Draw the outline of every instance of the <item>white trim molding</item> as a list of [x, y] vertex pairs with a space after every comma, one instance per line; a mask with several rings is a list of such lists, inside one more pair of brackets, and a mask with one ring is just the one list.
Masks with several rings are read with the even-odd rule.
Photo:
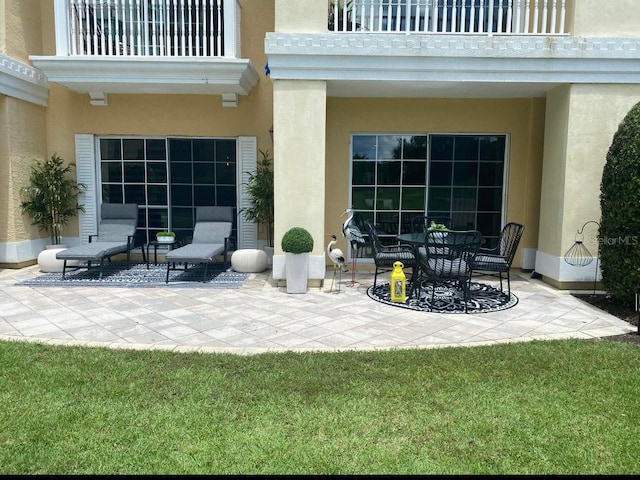
[[0, 94], [43, 106], [47, 105], [49, 86], [48, 82], [44, 73], [38, 69], [0, 53]]

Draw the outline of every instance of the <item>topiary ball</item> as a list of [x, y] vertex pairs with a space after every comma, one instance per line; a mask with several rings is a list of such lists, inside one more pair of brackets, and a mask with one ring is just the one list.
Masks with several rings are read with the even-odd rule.
[[305, 229], [301, 227], [293, 227], [284, 234], [282, 239], [281, 246], [283, 251], [296, 254], [304, 253], [308, 253], [313, 250], [314, 242], [310, 233]]

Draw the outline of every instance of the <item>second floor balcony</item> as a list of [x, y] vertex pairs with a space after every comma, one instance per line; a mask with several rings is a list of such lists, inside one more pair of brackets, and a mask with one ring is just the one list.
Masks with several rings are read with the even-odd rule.
[[108, 93], [176, 93], [221, 94], [224, 106], [236, 106], [238, 95], [247, 95], [258, 80], [257, 72], [249, 60], [241, 58], [240, 30], [242, 10], [238, 0], [55, 0], [56, 56], [31, 56], [34, 65], [44, 71], [50, 82], [61, 84], [78, 93], [89, 93], [93, 105], [105, 105]]

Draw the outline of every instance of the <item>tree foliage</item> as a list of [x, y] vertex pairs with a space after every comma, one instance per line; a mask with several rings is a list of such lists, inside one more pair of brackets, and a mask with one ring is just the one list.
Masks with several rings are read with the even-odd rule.
[[601, 269], [603, 285], [620, 303], [630, 306], [634, 304], [636, 287], [640, 287], [640, 103], [637, 103], [627, 114], [619, 126], [608, 151], [602, 177], [600, 193], [601, 219], [599, 233]]
[[84, 206], [77, 203], [78, 196], [85, 188], [84, 184], [77, 183], [70, 175], [75, 167], [73, 163], [65, 165], [64, 160], [54, 153], [51, 158], [42, 162], [36, 161], [31, 167], [29, 183], [20, 190], [24, 200], [20, 203], [22, 212], [31, 218], [33, 224], [50, 234], [52, 244], [56, 245], [60, 244], [60, 237], [63, 226], [67, 224], [68, 219], [76, 215], [78, 211], [84, 211]]

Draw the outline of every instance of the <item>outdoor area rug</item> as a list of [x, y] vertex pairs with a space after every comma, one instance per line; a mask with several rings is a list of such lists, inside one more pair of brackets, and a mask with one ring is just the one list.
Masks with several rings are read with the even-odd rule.
[[[391, 302], [389, 286], [388, 282], [369, 287], [367, 293], [370, 298], [382, 303], [412, 310], [439, 313], [465, 313], [462, 293], [443, 288], [436, 288], [434, 303], [431, 304], [432, 289], [422, 289], [418, 298], [407, 299], [406, 303], [399, 303]], [[518, 299], [512, 292], [509, 298], [498, 289], [486, 284], [471, 282], [470, 299], [467, 305], [467, 313], [482, 313], [503, 310], [513, 307], [518, 303]], [[407, 282], [407, 290], [409, 286]]]
[[204, 265], [191, 266], [185, 271], [181, 265], [175, 270], [170, 270], [169, 283], [165, 283], [167, 265], [163, 264], [154, 265], [150, 264], [148, 269], [144, 263], [130, 265], [118, 263], [104, 265], [102, 279], [99, 278], [100, 271], [98, 267], [74, 269], [67, 270], [64, 280], [61, 273], [44, 273], [34, 278], [20, 282], [15, 285], [24, 286], [36, 286], [40, 287], [49, 286], [57, 287], [76, 286], [138, 287], [175, 287], [233, 289], [241, 287], [249, 275], [230, 270], [224, 271], [214, 265], [210, 265], [207, 272], [207, 280], [203, 282]]

